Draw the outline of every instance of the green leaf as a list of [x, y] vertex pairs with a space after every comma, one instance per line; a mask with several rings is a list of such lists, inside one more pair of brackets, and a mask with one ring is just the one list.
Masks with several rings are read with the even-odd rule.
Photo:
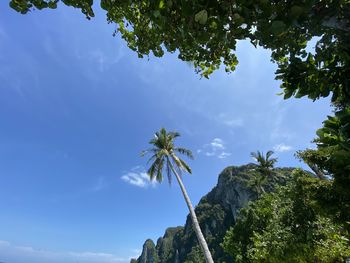
[[290, 14], [291, 18], [298, 19], [299, 17], [304, 11], [302, 7], [298, 6], [294, 5], [296, 6], [292, 6], [290, 10]]
[[283, 32], [285, 30], [286, 26], [284, 22], [283, 21], [275, 20], [277, 21], [273, 21], [273, 22], [270, 29], [273, 34], [279, 34]]
[[159, 3], [159, 8], [162, 9], [166, 6], [165, 5], [164, 0], [161, 0]]
[[155, 10], [153, 13], [154, 17], [158, 18], [160, 15], [160, 11], [159, 10]]
[[195, 17], [195, 22], [197, 22], [203, 25], [206, 24], [208, 17], [208, 12], [206, 10], [202, 10], [196, 14]]

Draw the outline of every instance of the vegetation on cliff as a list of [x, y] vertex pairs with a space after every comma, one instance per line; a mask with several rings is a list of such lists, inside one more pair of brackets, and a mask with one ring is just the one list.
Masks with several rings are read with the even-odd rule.
[[[228, 167], [223, 170], [219, 176], [218, 183], [207, 195], [202, 198], [195, 209], [200, 226], [207, 241], [215, 262], [232, 262], [232, 256], [224, 251], [221, 244], [228, 229], [235, 224], [236, 218], [239, 210], [243, 207], [247, 205], [249, 201], [254, 200], [258, 197], [258, 193], [255, 189], [250, 187], [248, 182], [255, 176], [259, 166], [255, 164], [250, 164], [237, 167], [235, 166]], [[205, 262], [203, 257], [195, 234], [192, 225], [190, 217], [188, 216], [184, 227], [180, 227], [167, 229], [163, 237], [158, 239], [155, 249], [157, 255], [150, 261], [145, 261], [144, 250], [137, 260], [138, 263], [147, 263], [151, 262], [160, 263], [172, 263], [176, 262], [197, 263]], [[273, 168], [274, 179], [269, 177], [266, 187], [266, 191], [269, 192], [275, 188], [275, 183], [283, 185], [291, 178], [293, 168]]]
[[[332, 181], [328, 179], [321, 180], [314, 174], [300, 169], [288, 168], [269, 168], [269, 174], [264, 185], [264, 194], [251, 183], [258, 176], [262, 168], [261, 164], [250, 164], [238, 167], [228, 167], [220, 174], [217, 186], [209, 193], [203, 197], [196, 208], [198, 219], [212, 253], [215, 262], [246, 262], [266, 262], [270, 263], [285, 262], [304, 262], [331, 263], [342, 262], [350, 256], [350, 246], [349, 223], [341, 220], [342, 211], [336, 209], [343, 205], [335, 206], [338, 196], [334, 194]], [[171, 263], [175, 262], [196, 263], [205, 262], [200, 250], [188, 216], [185, 227], [179, 227], [175, 230], [167, 230], [163, 238], [159, 239], [155, 248], [155, 256], [149, 261], [143, 260], [142, 256], [137, 259], [137, 263]], [[334, 215], [329, 213], [329, 207], [333, 207]]]
[[347, 223], [339, 223], [332, 217], [328, 215], [318, 201], [326, 196], [328, 200], [323, 201], [331, 201], [330, 188], [331, 182], [327, 180], [320, 180], [301, 170], [297, 169], [293, 171], [292, 179], [286, 186], [279, 186], [276, 192], [264, 194], [261, 199], [251, 202], [240, 211], [238, 219], [234, 226], [228, 231], [224, 239], [223, 246], [226, 252], [234, 258], [234, 262], [272, 262], [320, 262], [324, 263], [343, 262], [350, 254], [350, 243]]

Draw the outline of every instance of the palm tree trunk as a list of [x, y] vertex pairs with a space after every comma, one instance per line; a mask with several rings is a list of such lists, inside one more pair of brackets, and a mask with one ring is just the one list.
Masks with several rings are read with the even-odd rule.
[[203, 235], [199, 225], [198, 220], [191, 202], [184, 185], [179, 175], [175, 170], [173, 166], [171, 164], [171, 168], [179, 184], [184, 197], [187, 205], [190, 212], [190, 216], [192, 220], [194, 230], [197, 236], [198, 241], [205, 258], [206, 263], [214, 263], [209, 249], [206, 241]]

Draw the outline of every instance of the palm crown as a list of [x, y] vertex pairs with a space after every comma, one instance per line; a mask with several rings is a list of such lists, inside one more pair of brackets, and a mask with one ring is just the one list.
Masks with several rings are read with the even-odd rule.
[[153, 154], [147, 162], [153, 162], [147, 172], [151, 180], [155, 178], [158, 182], [162, 182], [163, 178], [163, 172], [165, 171], [167, 175], [169, 184], [171, 184], [171, 176], [172, 172], [177, 171], [179, 175], [183, 171], [190, 173], [192, 172], [190, 167], [186, 163], [184, 160], [177, 156], [177, 154], [183, 154], [193, 160], [193, 156], [191, 151], [187, 149], [180, 147], [175, 147], [174, 142], [176, 138], [181, 135], [177, 132], [167, 132], [165, 128], [161, 128], [160, 131], [156, 132], [153, 139], [152, 138], [149, 142], [153, 147], [149, 149], [142, 152], [141, 155], [143, 156], [148, 153]]
[[251, 155], [255, 160], [258, 164], [259, 166], [258, 170], [264, 175], [267, 176], [271, 174], [271, 169], [275, 166], [273, 165], [277, 162], [277, 158], [271, 158], [271, 157], [274, 153], [274, 152], [270, 150], [264, 156], [264, 153], [259, 151], [255, 152], [252, 152]]

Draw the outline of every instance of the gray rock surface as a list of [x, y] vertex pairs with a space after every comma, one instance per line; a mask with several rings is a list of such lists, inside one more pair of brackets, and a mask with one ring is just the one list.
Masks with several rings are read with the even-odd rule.
[[[245, 206], [248, 202], [257, 198], [257, 194], [247, 185], [248, 180], [256, 173], [256, 164], [247, 164], [249, 165], [227, 167], [220, 173], [217, 185], [206, 195], [200, 201], [195, 210], [202, 230], [216, 263], [224, 262], [228, 263], [233, 262], [231, 258], [224, 253], [220, 245], [227, 230], [234, 225], [239, 209]], [[151, 239], [145, 242], [141, 256], [134, 262], [141, 263], [200, 263], [204, 262], [189, 216], [187, 216], [185, 227], [168, 228], [165, 232], [164, 236], [158, 239], [156, 247]], [[273, 191], [275, 183], [284, 184], [294, 168], [276, 168], [274, 171], [273, 181], [269, 182], [266, 188], [267, 191]]]

